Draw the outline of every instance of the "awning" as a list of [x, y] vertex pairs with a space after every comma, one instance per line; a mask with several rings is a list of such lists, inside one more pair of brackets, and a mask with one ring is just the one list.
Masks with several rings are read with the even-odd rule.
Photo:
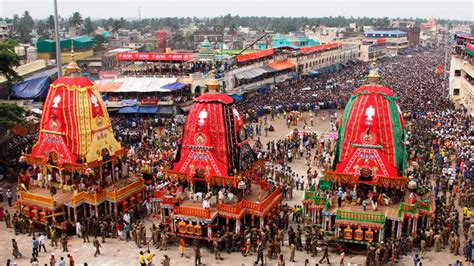
[[161, 92], [168, 92], [182, 89], [186, 87], [186, 85], [185, 83], [175, 82], [174, 83], [168, 84], [161, 87], [158, 91]]
[[238, 73], [235, 74], [236, 78], [239, 79], [251, 79], [259, 76], [263, 74], [268, 73], [274, 72], [275, 71], [271, 68], [267, 67], [258, 67], [260, 68], [256, 68], [245, 71]]
[[341, 46], [341, 44], [339, 43], [329, 43], [327, 44], [323, 44], [314, 46], [304, 47], [300, 48], [300, 52], [306, 54], [306, 53], [310, 53], [318, 51], [323, 51], [337, 48]]
[[466, 46], [466, 53], [467, 53], [472, 56], [474, 56], [474, 45], [470, 44], [469, 42]]
[[138, 110], [139, 113], [146, 114], [156, 114], [158, 110], [158, 107], [156, 106], [140, 106]]
[[173, 111], [173, 107], [171, 106], [159, 106], [158, 108], [158, 112], [156, 113], [166, 115], [170, 115], [174, 113]]
[[308, 74], [310, 76], [314, 76], [320, 74], [320, 71], [318, 70], [312, 70], [314, 71], [309, 71]]
[[289, 61], [281, 61], [279, 62], [275, 62], [268, 65], [267, 66], [277, 71], [293, 68], [295, 67], [295, 64]]
[[177, 79], [175, 78], [159, 78], [137, 77], [125, 77], [123, 84], [115, 91], [118, 92], [156, 92], [160, 90], [160, 88], [168, 84], [175, 83]]
[[239, 62], [243, 62], [251, 60], [253, 60], [269, 56], [274, 54], [274, 50], [272, 47], [271, 49], [263, 50], [245, 54], [239, 55], [236, 57], [236, 61]]
[[41, 98], [45, 98], [48, 92], [49, 84], [50, 84], [49, 80], [49, 76], [45, 76], [47, 77], [42, 77], [28, 80], [23, 82], [17, 83], [13, 85], [13, 91], [12, 96], [15, 98], [32, 99]]
[[124, 83], [110, 83], [108, 84], [96, 85], [97, 90], [100, 92], [114, 92], [118, 90], [123, 84]]
[[133, 107], [123, 107], [119, 109], [119, 113], [124, 114], [128, 114], [137, 113], [139, 107], [135, 106]]
[[48, 69], [37, 73], [26, 78], [26, 79], [23, 80], [26, 81], [43, 77], [50, 77], [54, 75], [57, 75], [57, 68], [51, 68], [53, 69]]

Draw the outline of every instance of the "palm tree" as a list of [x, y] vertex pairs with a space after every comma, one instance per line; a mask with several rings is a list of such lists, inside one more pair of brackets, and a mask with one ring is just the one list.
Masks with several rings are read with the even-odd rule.
[[78, 28], [83, 24], [83, 20], [82, 17], [79, 12], [74, 12], [72, 16], [69, 20], [70, 27], [71, 26]]

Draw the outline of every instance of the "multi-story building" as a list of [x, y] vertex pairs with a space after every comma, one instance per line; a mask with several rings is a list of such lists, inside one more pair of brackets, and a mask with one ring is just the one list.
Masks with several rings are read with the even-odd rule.
[[387, 53], [393, 55], [397, 55], [399, 52], [408, 47], [409, 42], [408, 41], [406, 32], [398, 30], [387, 30], [385, 31], [367, 31], [364, 33], [366, 40], [376, 40], [382, 38], [386, 39], [386, 49]]
[[301, 48], [296, 60], [298, 73], [302, 74], [306, 74], [315, 71], [317, 72], [323, 69], [332, 67], [340, 64], [344, 64], [351, 60], [355, 60], [359, 58], [360, 49], [358, 45], [348, 44], [344, 45], [340, 43], [330, 43], [309, 47]]
[[387, 53], [386, 39], [382, 38], [378, 38], [380, 39], [372, 40], [363, 40], [360, 46], [360, 54], [359, 59], [365, 62], [366, 62], [385, 57]]
[[11, 23], [8, 23], [4, 21], [0, 21], [0, 43], [7, 39], [10, 32], [13, 26]]
[[294, 32], [289, 35], [285, 35], [277, 34], [273, 36], [272, 41], [272, 47], [274, 48], [285, 47], [290, 47], [297, 48], [309, 46], [314, 46], [319, 44], [320, 43], [310, 38], [303, 33], [305, 32]]
[[450, 67], [449, 90], [449, 95], [456, 105], [461, 106], [467, 110], [469, 114], [474, 115], [474, 36], [472, 35], [462, 34], [464, 35], [455, 35], [454, 38], [455, 43], [453, 47]]

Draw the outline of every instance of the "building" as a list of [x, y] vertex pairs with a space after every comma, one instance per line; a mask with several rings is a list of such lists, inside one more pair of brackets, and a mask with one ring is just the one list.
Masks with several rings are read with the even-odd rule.
[[363, 40], [360, 46], [360, 55], [359, 59], [365, 62], [371, 61], [376, 58], [382, 58], [386, 56], [387, 54], [386, 39], [382, 38], [378, 38], [380, 39], [372, 40]]
[[[78, 60], [80, 60], [93, 55], [93, 48], [95, 44], [95, 39], [91, 37], [87, 36], [80, 36], [70, 39], [60, 39], [61, 59], [62, 64], [70, 62], [71, 58], [70, 52], [73, 44], [74, 45], [75, 57]], [[36, 43], [37, 53], [37, 58], [45, 60], [56, 60], [56, 50], [55, 41], [50, 39], [46, 40], [41, 40]]]
[[1, 22], [0, 20], [0, 43], [7, 39], [11, 30], [13, 26], [13, 24], [7, 22], [2, 20]]
[[471, 115], [474, 115], [474, 36], [470, 35], [455, 35], [455, 43], [452, 52], [451, 63], [450, 61], [449, 94], [450, 98], [454, 101], [456, 105], [464, 107]]
[[214, 59], [215, 51], [216, 50], [212, 49], [212, 45], [208, 39], [206, 37], [199, 47], [198, 58], [202, 60], [209, 60], [213, 61]]
[[193, 33], [193, 42], [194, 40], [193, 46], [195, 50], [199, 49], [199, 47], [204, 40], [208, 39], [214, 49], [218, 48], [218, 44], [223, 42], [224, 38], [224, 27], [222, 26], [201, 26], [198, 30]]
[[290, 47], [297, 48], [309, 46], [314, 46], [319, 44], [320, 43], [312, 39], [307, 36], [302, 32], [294, 32], [296, 33], [292, 33], [289, 35], [285, 35], [277, 34], [273, 36], [272, 41], [272, 48], [286, 47]]
[[416, 24], [416, 22], [415, 21], [407, 20], [390, 20], [390, 27], [393, 28], [410, 28], [415, 26]]
[[165, 52], [166, 49], [168, 44], [168, 32], [164, 31], [157, 31], [155, 37], [156, 35], [156, 45], [155, 50], [160, 53]]
[[387, 53], [393, 55], [397, 55], [399, 52], [408, 47], [407, 33], [403, 31], [397, 30], [388, 30], [384, 31], [367, 31], [364, 33], [366, 40], [376, 40], [382, 38], [386, 39], [386, 49]]
[[340, 43], [329, 43], [310, 47], [301, 48], [296, 60], [297, 64], [297, 70], [299, 74], [307, 74], [309, 75], [316, 74], [324, 70], [334, 70], [341, 64], [345, 66], [349, 61], [359, 59], [359, 45], [348, 44], [344, 45]]

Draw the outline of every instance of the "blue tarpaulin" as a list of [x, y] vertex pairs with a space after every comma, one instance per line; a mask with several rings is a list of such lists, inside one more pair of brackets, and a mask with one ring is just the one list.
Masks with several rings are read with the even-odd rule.
[[144, 114], [156, 114], [158, 110], [158, 107], [156, 106], [141, 106], [140, 108], [139, 106], [138, 112]]
[[41, 98], [45, 98], [47, 94], [50, 84], [49, 77], [57, 74], [57, 68], [52, 68], [54, 69], [50, 69], [43, 71], [39, 72], [27, 78], [22, 82], [17, 83], [13, 85], [13, 91], [12, 96], [15, 98], [32, 99]]
[[229, 96], [234, 99], [234, 100], [238, 102], [243, 100], [243, 96], [235, 94], [230, 94]]
[[30, 99], [45, 98], [47, 94], [49, 86], [49, 76], [45, 77], [42, 77], [34, 79], [24, 81], [13, 85], [13, 90], [12, 97], [17, 98]]
[[136, 113], [138, 112], [138, 108], [140, 107], [136, 106], [132, 106], [134, 107], [128, 106], [130, 107], [123, 107], [119, 109], [119, 113], [124, 114], [129, 114]]
[[168, 84], [161, 87], [158, 91], [165, 92], [178, 90], [182, 89], [187, 86], [186, 85], [185, 83], [176, 82], [169, 84]]

